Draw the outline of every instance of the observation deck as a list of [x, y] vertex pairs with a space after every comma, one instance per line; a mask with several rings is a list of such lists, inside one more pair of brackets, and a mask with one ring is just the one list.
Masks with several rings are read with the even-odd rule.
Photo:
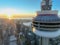
[[59, 36], [60, 32], [59, 34], [60, 30], [59, 32], [60, 26], [60, 19], [57, 14], [58, 14], [58, 11], [53, 11], [49, 10], [51, 11], [39, 11], [38, 10], [37, 15], [33, 20], [33, 26], [35, 29], [34, 33], [38, 35], [43, 37], [47, 37], [51, 38]]

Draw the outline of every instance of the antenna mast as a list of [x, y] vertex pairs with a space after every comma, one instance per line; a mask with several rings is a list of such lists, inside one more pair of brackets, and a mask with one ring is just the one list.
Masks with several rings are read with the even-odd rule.
[[41, 10], [51, 10], [52, 6], [52, 0], [42, 0], [41, 5]]

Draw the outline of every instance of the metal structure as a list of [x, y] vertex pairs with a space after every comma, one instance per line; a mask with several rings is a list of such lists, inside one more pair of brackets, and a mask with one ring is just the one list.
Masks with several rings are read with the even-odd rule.
[[51, 10], [52, 5], [52, 1], [50, 0], [42, 0], [41, 5], [41, 10]]

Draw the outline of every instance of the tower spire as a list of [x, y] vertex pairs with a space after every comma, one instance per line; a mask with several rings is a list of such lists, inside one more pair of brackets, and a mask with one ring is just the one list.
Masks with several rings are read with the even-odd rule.
[[52, 6], [52, 0], [42, 0], [41, 5], [41, 10], [51, 10]]

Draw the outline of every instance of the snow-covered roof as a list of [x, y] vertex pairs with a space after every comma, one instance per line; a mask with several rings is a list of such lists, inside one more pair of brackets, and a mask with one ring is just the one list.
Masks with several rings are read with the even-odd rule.
[[32, 22], [26, 22], [28, 23], [22, 23], [26, 26], [31, 26]]

